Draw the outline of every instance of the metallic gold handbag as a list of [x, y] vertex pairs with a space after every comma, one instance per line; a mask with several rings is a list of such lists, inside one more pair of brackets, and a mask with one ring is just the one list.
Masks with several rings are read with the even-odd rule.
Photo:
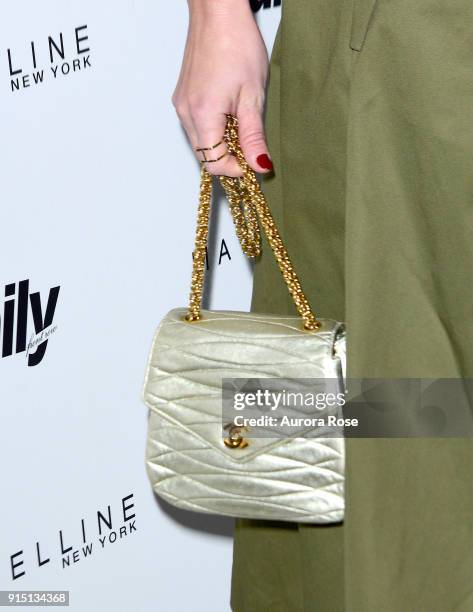
[[317, 523], [339, 522], [344, 516], [344, 437], [245, 437], [244, 429], [231, 426], [226, 431], [222, 418], [222, 378], [248, 379], [281, 378], [315, 379], [328, 378], [338, 381], [338, 389], [344, 391], [346, 333], [344, 324], [330, 319], [317, 319], [310, 308], [254, 173], [246, 162], [239, 145], [236, 119], [229, 114], [224, 138], [231, 154], [235, 155], [244, 172], [241, 178], [219, 177], [228, 198], [237, 233], [245, 253], [252, 257], [259, 255], [260, 243], [258, 219], [266, 234], [300, 317], [253, 313], [201, 310], [209, 216], [212, 192], [212, 177], [202, 165], [200, 197], [189, 308], [172, 309], [160, 323], [152, 343], [142, 395], [145, 403], [150, 408], [145, 458], [148, 477], [157, 495], [175, 506], [195, 511], [238, 517]]

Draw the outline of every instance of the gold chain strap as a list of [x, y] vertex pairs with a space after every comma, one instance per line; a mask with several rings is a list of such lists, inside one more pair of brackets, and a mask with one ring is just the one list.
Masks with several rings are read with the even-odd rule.
[[[311, 309], [289, 257], [255, 174], [246, 162], [239, 143], [237, 118], [232, 115], [227, 115], [227, 123], [224, 138], [230, 153], [235, 156], [243, 171], [243, 176], [239, 178], [220, 176], [219, 179], [226, 193], [239, 240], [243, 250], [248, 257], [257, 257], [261, 251], [261, 238], [258, 223], [258, 219], [262, 226], [297, 310], [302, 318], [304, 329], [315, 330], [321, 326]], [[204, 285], [206, 251], [212, 190], [212, 177], [202, 163], [200, 193], [195, 246], [193, 257], [193, 267], [189, 308], [185, 320], [196, 321], [201, 318], [201, 304]]]

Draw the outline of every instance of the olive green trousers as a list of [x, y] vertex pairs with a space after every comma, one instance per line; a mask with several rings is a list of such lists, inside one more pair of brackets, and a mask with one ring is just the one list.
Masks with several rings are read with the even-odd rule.
[[[348, 377], [473, 378], [473, 2], [467, 0], [286, 0], [271, 60], [266, 126], [275, 172], [263, 181], [267, 197], [304, 287], [318, 315], [348, 322]], [[465, 438], [447, 439], [347, 439], [346, 517], [343, 525], [323, 526], [244, 520], [236, 521], [231, 603], [235, 612], [473, 612], [473, 440]], [[253, 310], [294, 314], [292, 303], [266, 243], [262, 257], [255, 267]]]

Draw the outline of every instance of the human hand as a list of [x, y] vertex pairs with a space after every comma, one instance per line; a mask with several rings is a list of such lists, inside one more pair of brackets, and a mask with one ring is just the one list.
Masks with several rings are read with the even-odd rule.
[[[268, 172], [273, 169], [265, 139], [262, 116], [268, 67], [268, 57], [265, 45], [247, 0], [188, 0], [190, 15], [188, 34], [180, 75], [172, 99], [178, 115], [193, 148], [218, 146], [205, 153], [207, 159], [216, 159], [223, 155], [220, 160], [204, 164], [209, 172], [216, 175], [241, 176], [242, 172], [235, 158], [226, 154], [226, 146], [222, 139], [225, 128], [227, 114], [234, 114], [238, 120], [240, 145], [248, 164], [257, 172]], [[202, 152], [197, 152], [197, 159], [202, 160]]]

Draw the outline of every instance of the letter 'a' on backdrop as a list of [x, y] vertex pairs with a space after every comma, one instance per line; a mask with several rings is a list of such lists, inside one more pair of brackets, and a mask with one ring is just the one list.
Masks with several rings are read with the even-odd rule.
[[[0, 23], [0, 133], [0, 174], [3, 208], [0, 247], [0, 341], [2, 502], [0, 512], [0, 590], [31, 591], [69, 591], [69, 609], [81, 612], [179, 610], [221, 612], [229, 608], [232, 521], [176, 513], [158, 503], [147, 480], [144, 463], [147, 411], [139, 398], [152, 330], [171, 306], [187, 300], [199, 178], [198, 167], [170, 103], [186, 38], [187, 6], [180, 2], [60, 0], [6, 2]], [[212, 308], [249, 309], [252, 274], [237, 242], [230, 216], [222, 203], [208, 257]], [[250, 0], [268, 45], [272, 44], [281, 12], [277, 0]], [[179, 175], [174, 174], [175, 159], [182, 160]], [[206, 592], [202, 605], [195, 593]]]

